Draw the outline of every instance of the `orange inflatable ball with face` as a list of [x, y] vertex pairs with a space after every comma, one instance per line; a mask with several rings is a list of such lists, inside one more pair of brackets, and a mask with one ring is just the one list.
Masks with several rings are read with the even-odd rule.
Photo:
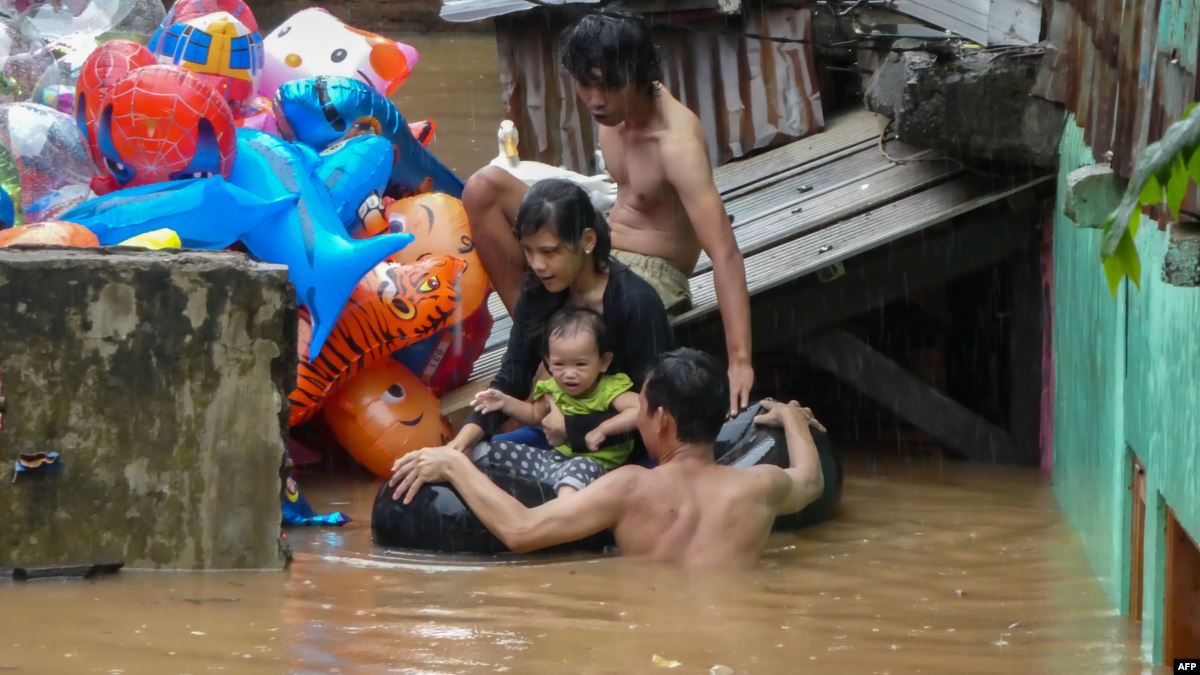
[[21, 226], [0, 231], [0, 248], [12, 246], [27, 245], [85, 247], [99, 247], [99, 240], [92, 231], [80, 225], [63, 221], [46, 221]]
[[369, 215], [354, 236], [358, 238], [366, 238], [389, 232], [406, 232], [414, 236], [414, 241], [388, 259], [410, 265], [426, 254], [461, 257], [467, 265], [459, 284], [462, 301], [460, 307], [462, 317], [470, 317], [485, 301], [489, 288], [489, 280], [475, 249], [466, 213], [460, 200], [444, 193], [427, 193], [399, 200], [387, 206], [382, 214], [377, 213]]
[[325, 416], [339, 441], [358, 462], [378, 476], [389, 478], [394, 461], [408, 452], [422, 448], [443, 445], [452, 437], [452, 431], [447, 421], [441, 416], [440, 403], [435, 395], [407, 369], [391, 360], [385, 360], [360, 372], [342, 387], [324, 406]]

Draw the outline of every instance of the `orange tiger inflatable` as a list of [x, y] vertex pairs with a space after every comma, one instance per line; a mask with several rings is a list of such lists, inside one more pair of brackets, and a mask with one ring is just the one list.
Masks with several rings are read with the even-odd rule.
[[428, 256], [411, 265], [385, 262], [376, 266], [356, 286], [329, 338], [314, 362], [305, 360], [311, 337], [311, 319], [305, 309], [300, 310], [297, 348], [300, 356], [296, 388], [289, 396], [291, 407], [289, 422], [293, 427], [310, 418], [330, 394], [361, 369], [379, 361], [398, 349], [417, 341], [453, 324], [461, 298], [458, 286], [467, 265], [462, 259], [450, 256]]
[[357, 238], [367, 238], [389, 233], [401, 232], [410, 234], [415, 238], [408, 246], [389, 256], [388, 260], [403, 263], [412, 263], [427, 254], [450, 254], [463, 258], [467, 266], [459, 286], [462, 301], [460, 310], [463, 317], [471, 316], [485, 303], [490, 283], [474, 245], [466, 213], [461, 201], [445, 193], [429, 193], [398, 200], [386, 206], [384, 210], [371, 212], [353, 235]]

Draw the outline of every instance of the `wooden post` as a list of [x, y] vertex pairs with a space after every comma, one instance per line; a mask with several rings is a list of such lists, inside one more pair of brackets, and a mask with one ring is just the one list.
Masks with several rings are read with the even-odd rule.
[[1170, 664], [1175, 658], [1195, 658], [1200, 652], [1200, 548], [1179, 523], [1171, 509], [1166, 508], [1166, 563], [1164, 613], [1164, 663]]

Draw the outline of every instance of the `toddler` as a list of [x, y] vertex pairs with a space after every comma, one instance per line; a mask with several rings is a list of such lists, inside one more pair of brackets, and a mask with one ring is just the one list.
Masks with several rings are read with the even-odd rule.
[[491, 388], [476, 395], [472, 404], [476, 410], [484, 413], [498, 411], [526, 425], [539, 426], [549, 412], [551, 400], [566, 417], [583, 416], [595, 419], [595, 425], [568, 425], [568, 429], [581, 427], [590, 429], [582, 438], [569, 436], [565, 443], [551, 449], [540, 429], [533, 434], [520, 434], [521, 443], [515, 441], [516, 435], [500, 436], [477, 450], [475, 461], [480, 468], [501, 471], [551, 484], [559, 495], [580, 489], [626, 461], [635, 445], [631, 433], [636, 427], [638, 396], [632, 389], [632, 382], [626, 374], [609, 375], [604, 372], [612, 361], [603, 318], [592, 310], [568, 306], [552, 317], [547, 328], [548, 345], [546, 362], [551, 378], [536, 382], [530, 401], [522, 401]]

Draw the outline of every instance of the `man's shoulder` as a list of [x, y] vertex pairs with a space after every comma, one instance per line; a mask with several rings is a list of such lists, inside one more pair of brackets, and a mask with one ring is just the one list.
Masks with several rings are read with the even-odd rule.
[[742, 474], [744, 488], [767, 502], [773, 504], [785, 498], [791, 489], [792, 483], [786, 472], [781, 467], [771, 464], [763, 464], [737, 470]]
[[600, 480], [604, 481], [611, 487], [620, 490], [623, 494], [627, 494], [639, 484], [650, 478], [653, 470], [634, 464], [626, 464], [606, 473]]
[[673, 146], [681, 143], [687, 146], [705, 146], [704, 127], [699, 117], [689, 108], [681, 102], [672, 99], [665, 108], [666, 132]]

